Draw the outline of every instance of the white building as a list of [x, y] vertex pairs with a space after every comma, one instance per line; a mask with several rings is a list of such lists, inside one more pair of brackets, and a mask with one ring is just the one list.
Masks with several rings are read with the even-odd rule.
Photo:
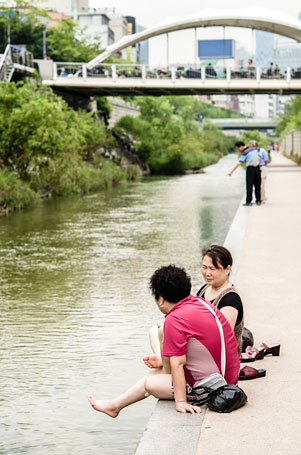
[[76, 19], [78, 22], [80, 27], [85, 29], [86, 34], [92, 38], [100, 38], [101, 42], [101, 47], [105, 48], [115, 42], [114, 32], [110, 26], [110, 19], [107, 15], [100, 11], [96, 10], [90, 10], [86, 11], [78, 11], [76, 15]]
[[255, 111], [255, 96], [253, 95], [241, 95], [240, 97], [239, 95], [240, 113], [248, 117], [254, 117]]
[[75, 13], [78, 11], [87, 10], [89, 9], [89, 0], [37, 0], [37, 2], [41, 8], [48, 9], [63, 13], [70, 16], [70, 12]]

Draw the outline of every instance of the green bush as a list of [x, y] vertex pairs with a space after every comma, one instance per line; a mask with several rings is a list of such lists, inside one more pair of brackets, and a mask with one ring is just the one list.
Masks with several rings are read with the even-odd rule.
[[297, 129], [301, 129], [301, 96], [299, 95], [292, 99], [291, 105], [286, 106], [286, 110], [285, 113], [279, 116], [279, 123], [276, 132], [281, 138], [288, 132]]
[[46, 158], [56, 159], [60, 157], [69, 156], [71, 160], [73, 156], [77, 156], [89, 160], [99, 145], [107, 145], [114, 140], [110, 139], [102, 123], [94, 119], [89, 113], [82, 111], [74, 111], [68, 107], [66, 103], [49, 89], [39, 88], [29, 83], [21, 85], [12, 83], [1, 83], [0, 88], [0, 156], [5, 166], [12, 167], [17, 170], [23, 179], [27, 179], [32, 167], [39, 161]]
[[198, 100], [194, 97], [183, 97], [140, 97], [135, 99], [135, 104], [139, 106], [141, 114], [137, 117], [125, 116], [121, 118], [115, 127], [121, 129], [130, 134], [138, 141], [136, 148], [140, 158], [148, 163], [153, 174], [181, 174], [189, 169], [198, 169], [214, 163], [234, 146], [233, 138], [229, 139], [223, 134], [221, 129], [213, 125], [206, 125], [203, 129], [199, 129], [195, 120], [200, 105]]
[[34, 204], [38, 200], [36, 193], [30, 188], [28, 184], [21, 181], [14, 173], [7, 170], [0, 170], [0, 213], [4, 211], [8, 211], [30, 206]]
[[243, 134], [242, 140], [244, 141], [246, 145], [248, 145], [250, 140], [256, 140], [259, 145], [260, 146], [265, 148], [266, 150], [269, 142], [269, 141], [267, 137], [259, 132], [258, 130], [254, 130], [252, 131], [245, 131]]
[[128, 165], [126, 168], [126, 172], [127, 180], [130, 181], [135, 181], [139, 180], [142, 176], [142, 171], [140, 167], [136, 165]]
[[43, 196], [48, 195], [65, 196], [75, 193], [79, 194], [109, 188], [126, 180], [126, 172], [113, 163], [102, 161], [99, 167], [95, 167], [90, 164], [85, 163], [77, 159], [70, 159], [66, 157], [45, 160], [42, 166], [37, 166], [30, 175], [30, 187]]

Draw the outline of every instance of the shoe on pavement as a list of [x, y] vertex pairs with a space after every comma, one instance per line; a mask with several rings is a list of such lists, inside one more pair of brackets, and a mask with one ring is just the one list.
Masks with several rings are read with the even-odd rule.
[[251, 201], [250, 203], [245, 203], [241, 205], [245, 206], [252, 206], [252, 205]]
[[257, 201], [256, 204], [256, 205], [260, 206], [261, 205], [261, 201]]

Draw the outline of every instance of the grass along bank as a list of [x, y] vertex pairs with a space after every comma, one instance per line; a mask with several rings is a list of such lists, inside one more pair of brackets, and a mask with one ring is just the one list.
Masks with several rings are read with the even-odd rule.
[[51, 90], [28, 83], [10, 83], [2, 82], [0, 86], [0, 213], [7, 213], [13, 210], [31, 206], [41, 198], [67, 195], [75, 193], [82, 194], [92, 191], [103, 190], [138, 177], [141, 173], [137, 166], [122, 164], [117, 150], [113, 158], [109, 160], [104, 157], [108, 150], [117, 149], [117, 144], [114, 138], [106, 129], [102, 122], [88, 112], [71, 110], [62, 99], [54, 94]]
[[181, 174], [189, 170], [199, 169], [215, 163], [231, 149], [233, 149], [236, 138], [224, 135], [220, 129], [212, 124], [204, 126], [197, 120], [204, 110], [204, 104], [198, 98], [191, 96], [163, 96], [159, 97], [137, 97], [132, 102], [140, 107], [140, 113], [139, 117], [123, 116], [114, 127], [120, 129], [133, 136], [136, 142], [136, 151], [141, 160], [148, 163], [152, 174], [163, 174], [168, 175]]

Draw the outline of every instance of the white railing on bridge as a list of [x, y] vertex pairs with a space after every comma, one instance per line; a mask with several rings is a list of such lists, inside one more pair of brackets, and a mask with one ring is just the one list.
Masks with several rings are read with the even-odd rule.
[[19, 65], [18, 68], [25, 67], [29, 68], [33, 68], [33, 53], [29, 52], [24, 49], [20, 49], [13, 45], [7, 45], [4, 53], [0, 59], [0, 82], [5, 80], [10, 81], [12, 77], [15, 67], [15, 65]]
[[287, 67], [280, 67], [273, 71], [269, 68], [261, 67], [242, 67], [238, 68], [207, 66], [197, 67], [193, 66], [169, 67], [171, 68], [161, 67], [152, 67], [148, 65], [132, 64], [99, 64], [92, 69], [88, 69], [86, 64], [80, 63], [57, 62], [53, 64], [53, 80], [62, 77], [76, 77], [85, 80], [92, 78], [100, 78], [109, 79], [115, 81], [128, 78], [144, 80], [157, 79], [167, 79], [175, 81], [181, 79], [220, 80], [230, 81], [233, 80], [244, 80], [248, 79], [260, 81], [261, 80], [284, 80], [289, 81], [293, 79], [301, 79], [301, 68], [295, 69]]

